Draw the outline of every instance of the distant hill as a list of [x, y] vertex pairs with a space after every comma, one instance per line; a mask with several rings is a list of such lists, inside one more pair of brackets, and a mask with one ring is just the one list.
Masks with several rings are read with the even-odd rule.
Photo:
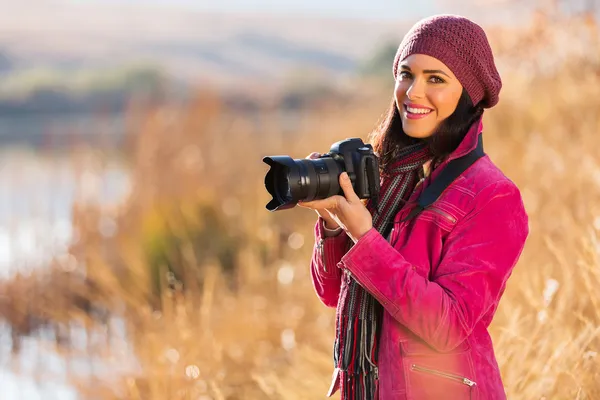
[[36, 7], [11, 2], [0, 15], [0, 49], [4, 48], [14, 56], [13, 68], [58, 68], [66, 71], [113, 66], [136, 61], [156, 63], [164, 67], [170, 76], [183, 80], [207, 80], [215, 84], [232, 87], [249, 79], [274, 84], [284, 81], [299, 71], [306, 71], [333, 79], [355, 72], [364, 59], [373, 54], [378, 47], [389, 41], [399, 41], [413, 21], [342, 19], [246, 14], [222, 14], [195, 12], [179, 8], [67, 3], [57, 0], [35, 1]]

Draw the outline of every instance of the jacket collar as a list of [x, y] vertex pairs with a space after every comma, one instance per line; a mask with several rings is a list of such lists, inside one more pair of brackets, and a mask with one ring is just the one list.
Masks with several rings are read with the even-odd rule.
[[450, 155], [447, 159], [446, 162], [459, 158], [464, 156], [473, 150], [477, 147], [478, 139], [483, 130], [483, 120], [481, 116], [480, 118], [473, 123], [469, 129], [467, 133], [459, 145]]
[[458, 158], [462, 157], [466, 155], [477, 147], [479, 136], [483, 130], [483, 118], [481, 117], [473, 123], [465, 136], [456, 149], [450, 154], [446, 160], [432, 171], [429, 178], [434, 179], [445, 166], [451, 161]]

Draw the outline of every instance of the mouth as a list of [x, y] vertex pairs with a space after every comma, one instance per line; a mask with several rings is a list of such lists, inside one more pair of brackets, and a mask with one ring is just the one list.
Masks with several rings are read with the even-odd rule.
[[420, 119], [424, 118], [429, 115], [433, 112], [433, 109], [425, 108], [415, 108], [411, 107], [407, 106], [409, 105], [403, 104], [403, 108], [406, 118], [411, 119]]

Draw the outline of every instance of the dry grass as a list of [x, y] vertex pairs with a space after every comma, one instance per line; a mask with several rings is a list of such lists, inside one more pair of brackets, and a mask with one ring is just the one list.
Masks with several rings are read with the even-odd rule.
[[[269, 105], [255, 115], [233, 114], [219, 103], [217, 96], [204, 94], [184, 109], [159, 108], [145, 115], [132, 147], [133, 191], [122, 208], [106, 210], [76, 205], [74, 222], [80, 239], [70, 247], [77, 264], [57, 262], [44, 276], [18, 277], [3, 286], [14, 294], [10, 302], [0, 300], [0, 309], [17, 330], [25, 315], [44, 316], [34, 320], [61, 327], [68, 318], [85, 322], [89, 338], [100, 332], [108, 340], [100, 344], [90, 340], [86, 356], [134, 366], [109, 380], [72, 377], [84, 399], [322, 399], [329, 383], [334, 311], [321, 306], [313, 293], [308, 274], [314, 215], [305, 209], [269, 214], [264, 208], [268, 198], [262, 182], [267, 167], [259, 161], [266, 154], [289, 154], [298, 159], [313, 151], [326, 151], [332, 142], [355, 135], [365, 138], [387, 103], [388, 92], [343, 105], [329, 104], [309, 109], [290, 122]], [[512, 399], [600, 399], [600, 273], [600, 151], [597, 134], [600, 130], [600, 67], [594, 60], [572, 59], [548, 76], [523, 73], [515, 61], [512, 70], [503, 71], [505, 84], [500, 105], [486, 115], [486, 148], [491, 157], [522, 190], [530, 217], [531, 234], [524, 253], [508, 285], [491, 329], [508, 396]], [[123, 343], [110, 339], [114, 328], [106, 313], [124, 320], [126, 336]], [[102, 235], [97, 226], [108, 219], [119, 227], [115, 234]], [[32, 289], [44, 293], [48, 301], [29, 300]], [[57, 274], [69, 275], [69, 285], [55, 286]], [[79, 292], [92, 303], [82, 302]]]

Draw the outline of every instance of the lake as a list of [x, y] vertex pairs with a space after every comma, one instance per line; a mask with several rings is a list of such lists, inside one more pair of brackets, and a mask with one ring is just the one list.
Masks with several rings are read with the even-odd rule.
[[[126, 167], [117, 161], [109, 161], [102, 169], [94, 168], [95, 160], [80, 153], [63, 153], [62, 155], [14, 146], [3, 146], [0, 152], [0, 279], [6, 279], [16, 272], [37, 268], [52, 257], [65, 252], [73, 234], [71, 226], [71, 208], [75, 200], [98, 202], [105, 205], [116, 204], [127, 195], [130, 183]], [[51, 351], [42, 347], [36, 339], [28, 338], [24, 340], [22, 353], [15, 360], [11, 353], [10, 331], [0, 323], [0, 385], [3, 400], [77, 400], [76, 392], [65, 383], [66, 371], [65, 361]], [[38, 383], [33, 376], [41, 370], [51, 372], [53, 379], [43, 379]], [[22, 373], [16, 374], [13, 368], [16, 361]]]

